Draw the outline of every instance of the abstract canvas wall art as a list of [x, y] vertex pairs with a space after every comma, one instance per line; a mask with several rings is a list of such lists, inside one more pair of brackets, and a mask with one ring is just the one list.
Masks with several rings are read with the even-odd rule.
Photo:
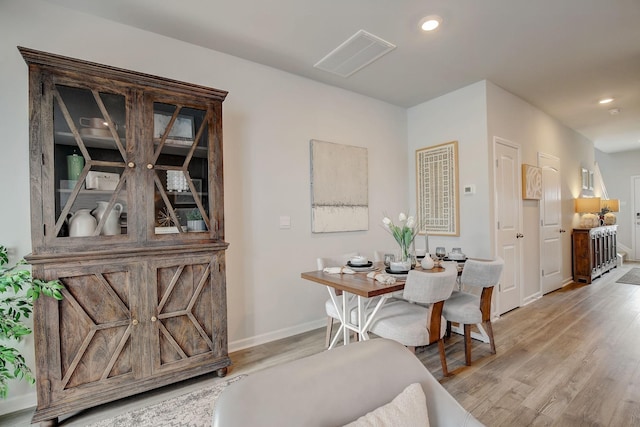
[[315, 140], [310, 140], [311, 176], [312, 232], [317, 233], [368, 230], [368, 154], [366, 148]]
[[522, 199], [539, 200], [542, 198], [542, 169], [539, 167], [526, 164], [522, 164]]

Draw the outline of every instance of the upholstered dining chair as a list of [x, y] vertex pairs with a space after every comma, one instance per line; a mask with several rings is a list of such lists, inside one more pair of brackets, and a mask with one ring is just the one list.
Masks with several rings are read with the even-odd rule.
[[[329, 257], [317, 258], [317, 266], [318, 270], [322, 270], [327, 267], [341, 267], [347, 264], [350, 258], [359, 255], [357, 252], [353, 252], [333, 257]], [[326, 347], [329, 348], [331, 341], [332, 332], [334, 320], [339, 320], [339, 315], [333, 303], [331, 297], [325, 301], [325, 308], [327, 316], [326, 339], [325, 338]], [[337, 300], [340, 304], [343, 297], [341, 294], [336, 292], [336, 289], [327, 286], [328, 291], [336, 294]]]
[[504, 266], [504, 260], [499, 257], [492, 261], [484, 261], [468, 259], [465, 263], [460, 280], [461, 289], [481, 288], [480, 296], [466, 291], [454, 291], [451, 296], [444, 304], [443, 315], [447, 322], [447, 334], [450, 335], [452, 321], [464, 327], [465, 361], [467, 366], [471, 366], [471, 326], [475, 324], [482, 326], [488, 336], [492, 355], [496, 353], [495, 343], [491, 321], [491, 306], [493, 289], [499, 282]]
[[446, 331], [446, 327], [441, 315], [444, 302], [451, 294], [456, 283], [457, 273], [457, 263], [443, 263], [445, 270], [441, 272], [425, 272], [413, 270], [408, 273], [403, 294], [403, 300], [394, 300], [383, 305], [368, 330], [379, 337], [395, 340], [404, 345], [414, 352], [416, 347], [428, 345], [437, 342], [444, 376], [449, 376], [446, 362], [443, 339]]

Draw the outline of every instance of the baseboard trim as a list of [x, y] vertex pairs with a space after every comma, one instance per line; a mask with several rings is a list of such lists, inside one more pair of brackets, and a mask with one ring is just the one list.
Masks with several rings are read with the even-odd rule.
[[326, 326], [326, 318], [318, 320], [274, 331], [264, 334], [229, 342], [229, 352], [233, 352], [241, 350], [270, 342], [313, 330]]
[[0, 401], [0, 415], [4, 415], [17, 412], [23, 410], [35, 408], [37, 405], [37, 396], [35, 390], [27, 394], [8, 399], [6, 400]]

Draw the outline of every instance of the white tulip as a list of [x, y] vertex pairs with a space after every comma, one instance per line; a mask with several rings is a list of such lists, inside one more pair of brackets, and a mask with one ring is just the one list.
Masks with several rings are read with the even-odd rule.
[[409, 216], [407, 219], [406, 227], [412, 228], [414, 226], [415, 222], [415, 220], [413, 216]]
[[382, 221], [384, 225], [388, 227], [389, 226], [391, 225], [391, 221], [388, 217], [384, 217]]
[[399, 216], [399, 221], [402, 222], [407, 220], [407, 218], [405, 214], [404, 213], [400, 213]]

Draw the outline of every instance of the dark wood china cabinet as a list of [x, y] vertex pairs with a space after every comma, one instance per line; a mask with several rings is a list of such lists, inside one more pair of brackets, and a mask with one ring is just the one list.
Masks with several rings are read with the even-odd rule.
[[32, 421], [54, 426], [59, 416], [210, 372], [225, 375], [230, 362], [227, 345], [225, 261], [222, 149], [222, 103], [228, 92], [27, 49], [19, 48], [29, 68], [32, 255], [27, 256], [35, 277], [60, 280], [65, 286], [63, 301], [39, 298], [34, 309], [34, 330], [38, 405]]

